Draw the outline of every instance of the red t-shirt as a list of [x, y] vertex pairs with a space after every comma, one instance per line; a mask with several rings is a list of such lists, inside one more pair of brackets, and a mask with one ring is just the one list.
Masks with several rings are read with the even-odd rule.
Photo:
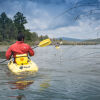
[[6, 59], [8, 59], [8, 61], [11, 56], [12, 54], [14, 58], [16, 55], [17, 54], [28, 54], [28, 52], [30, 56], [33, 56], [34, 54], [34, 50], [27, 44], [22, 41], [16, 41], [16, 43], [15, 43], [9, 47], [7, 51], [6, 52]]

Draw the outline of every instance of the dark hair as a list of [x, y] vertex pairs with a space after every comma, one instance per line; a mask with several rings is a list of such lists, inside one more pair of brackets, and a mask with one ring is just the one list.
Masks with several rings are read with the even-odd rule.
[[18, 33], [17, 40], [20, 41], [24, 40], [24, 34], [20, 33], [19, 35]]

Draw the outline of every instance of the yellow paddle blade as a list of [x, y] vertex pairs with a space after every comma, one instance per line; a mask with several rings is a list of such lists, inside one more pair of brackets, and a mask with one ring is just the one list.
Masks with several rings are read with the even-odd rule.
[[40, 47], [44, 47], [51, 44], [51, 40], [49, 39], [44, 39], [46, 40], [41, 41], [38, 46]]

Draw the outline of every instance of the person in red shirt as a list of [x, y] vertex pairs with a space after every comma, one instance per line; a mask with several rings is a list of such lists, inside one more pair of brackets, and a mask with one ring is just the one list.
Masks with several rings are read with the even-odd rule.
[[34, 55], [34, 51], [28, 44], [24, 43], [24, 35], [20, 33], [19, 35], [18, 33], [17, 40], [19, 40], [15, 42], [17, 43], [12, 44], [8, 49], [6, 52], [6, 59], [9, 60], [13, 54], [14, 59], [15, 58], [17, 54], [28, 54], [26, 55], [30, 54], [28, 55], [33, 56]]

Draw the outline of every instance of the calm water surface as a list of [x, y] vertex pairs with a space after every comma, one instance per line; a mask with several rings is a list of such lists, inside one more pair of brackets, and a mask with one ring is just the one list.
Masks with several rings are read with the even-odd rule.
[[[59, 50], [55, 49], [55, 47], [51, 46], [40, 48], [36, 48], [35, 51], [35, 56], [31, 58], [39, 67], [39, 72], [33, 75], [26, 75], [18, 76], [14, 75], [8, 70], [7, 66], [7, 62], [0, 64], [0, 100], [100, 100], [100, 45], [94, 45], [90, 46], [61, 46]], [[4, 55], [2, 60], [1, 58], [0, 61], [4, 60]]]

